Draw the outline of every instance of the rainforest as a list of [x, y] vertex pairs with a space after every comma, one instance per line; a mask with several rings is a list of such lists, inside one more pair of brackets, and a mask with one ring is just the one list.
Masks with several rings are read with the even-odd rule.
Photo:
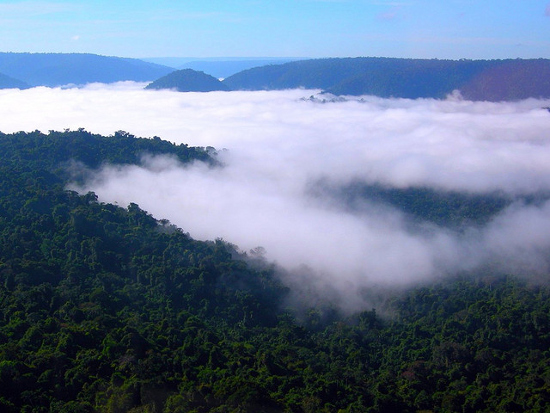
[[550, 0], [512, 1], [459, 1], [303, 0], [161, 1], [2, 0], [0, 6], [0, 413], [444, 413], [549, 412], [550, 396]]
[[[124, 167], [143, 164], [148, 156], [170, 156], [176, 163], [214, 170], [225, 167], [213, 149], [172, 143], [156, 138], [144, 139], [121, 130], [107, 137], [82, 130], [0, 133], [0, 407], [7, 412], [418, 412], [544, 411], [550, 400], [550, 293], [546, 281], [488, 265], [397, 290], [386, 286], [369, 292], [378, 297], [376, 307], [348, 311], [329, 301], [315, 305], [306, 300], [301, 304], [282, 274], [288, 271], [266, 258], [261, 248], [245, 251], [221, 238], [201, 242], [163, 217], [155, 217], [135, 203], [121, 205], [100, 201], [94, 192], [79, 193], [67, 188], [86, 181], [86, 174], [108, 164]], [[434, 210], [456, 226], [457, 204], [468, 211], [467, 221], [486, 222], [510, 202], [507, 197], [462, 197], [442, 198], [431, 191], [402, 191], [360, 186], [347, 193], [409, 205], [417, 219], [433, 223]], [[473, 214], [474, 205], [484, 205], [482, 214]], [[424, 212], [418, 207], [420, 199], [428, 199]]]

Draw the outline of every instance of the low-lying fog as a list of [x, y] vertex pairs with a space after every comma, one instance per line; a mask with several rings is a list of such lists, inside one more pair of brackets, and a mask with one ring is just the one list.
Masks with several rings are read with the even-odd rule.
[[[82, 191], [94, 190], [102, 201], [124, 205], [134, 201], [157, 218], [166, 218], [197, 239], [223, 238], [245, 251], [258, 246], [265, 248], [266, 258], [288, 269], [287, 282], [318, 292], [327, 291], [351, 309], [361, 302], [360, 294], [373, 285], [402, 286], [466, 270], [489, 266], [505, 272], [517, 272], [545, 279], [549, 269], [550, 225], [550, 202], [524, 203], [525, 195], [550, 193], [550, 122], [549, 101], [530, 100], [513, 103], [466, 102], [455, 96], [444, 101], [367, 98], [321, 102], [330, 98], [308, 90], [240, 92], [182, 93], [167, 91], [144, 91], [141, 84], [122, 83], [114, 85], [93, 85], [79, 89], [58, 89], [0, 90], [0, 131], [7, 133], [17, 131], [79, 129], [109, 135], [121, 129], [141, 137], [157, 136], [173, 142], [216, 147], [224, 168], [208, 168], [200, 163], [185, 167], [170, 158], [146, 159], [142, 166], [117, 167], [108, 165], [93, 174]], [[364, 199], [360, 208], [350, 208], [331, 191], [311, 190], [325, 186], [340, 188], [355, 182], [402, 188], [411, 186], [479, 194], [487, 193], [517, 199], [486, 224], [456, 229], [425, 222], [411, 222], [410, 217], [397, 209]]]

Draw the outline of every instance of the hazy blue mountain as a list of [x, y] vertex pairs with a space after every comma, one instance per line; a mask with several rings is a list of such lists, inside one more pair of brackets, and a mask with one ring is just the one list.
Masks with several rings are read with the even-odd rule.
[[550, 97], [550, 60], [546, 59], [537, 59], [523, 60], [517, 59], [501, 61], [497, 64], [493, 65], [470, 79], [468, 83], [461, 87], [462, 94], [466, 99], [479, 100], [500, 101], [526, 99], [531, 97], [536, 98], [546, 98]]
[[29, 88], [29, 85], [24, 82], [9, 76], [0, 73], [0, 89], [24, 89]]
[[513, 60], [448, 60], [426, 59], [372, 58], [332, 58], [291, 62], [280, 65], [271, 65], [249, 69], [226, 78], [223, 83], [234, 90], [261, 90], [295, 88], [300, 87], [322, 90], [337, 95], [374, 95], [384, 97], [423, 98], [443, 98], [455, 90], [460, 90], [465, 98], [480, 100], [513, 100], [531, 97], [550, 97], [550, 60], [545, 59]]
[[214, 77], [204, 73], [190, 69], [183, 69], [171, 73], [158, 79], [146, 86], [146, 89], [173, 89], [182, 92], [199, 92], [222, 91], [226, 91], [230, 89], [227, 86]]
[[360, 72], [326, 88], [327, 92], [338, 95], [374, 95], [382, 97], [419, 98], [443, 98], [454, 90], [459, 90], [473, 78], [486, 70], [492, 64], [488, 61], [480, 61], [424, 59], [370, 59], [361, 62]]
[[90, 54], [33, 53], [0, 53], [0, 72], [23, 81], [32, 86], [58, 86], [70, 84], [80, 85], [94, 82], [109, 83], [128, 80], [137, 81], [150, 81], [172, 72], [171, 68], [135, 59], [103, 56]]

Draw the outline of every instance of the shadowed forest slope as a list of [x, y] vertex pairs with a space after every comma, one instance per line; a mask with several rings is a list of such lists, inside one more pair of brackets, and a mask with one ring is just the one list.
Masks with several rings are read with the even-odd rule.
[[550, 85], [549, 81], [550, 59], [468, 60], [409, 59], [362, 57], [360, 58], [339, 58], [306, 60], [254, 68], [232, 75], [223, 81], [230, 89], [249, 90], [261, 90], [299, 88], [320, 89], [336, 95], [374, 95], [382, 97], [411, 98], [442, 98], [458, 89], [466, 99], [500, 101], [550, 97]]

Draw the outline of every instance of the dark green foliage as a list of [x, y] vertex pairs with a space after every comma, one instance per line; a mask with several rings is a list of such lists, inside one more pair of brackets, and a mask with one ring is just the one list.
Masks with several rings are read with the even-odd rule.
[[[225, 241], [198, 242], [164, 220], [159, 221], [133, 203], [126, 208], [98, 202], [94, 193], [82, 195], [63, 189], [66, 178], [62, 166], [72, 157], [93, 167], [106, 162], [138, 162], [138, 152], [169, 153], [184, 160], [209, 159], [202, 149], [175, 146], [155, 140], [140, 140], [123, 133], [102, 137], [78, 131], [45, 135], [38, 132], [0, 135], [0, 295], [0, 410], [7, 412], [372, 412], [449, 412], [544, 411], [550, 402], [550, 292], [547, 287], [529, 285], [514, 278], [489, 274], [475, 274], [400, 294], [387, 302], [383, 319], [374, 309], [346, 317], [334, 313], [323, 322], [322, 309], [312, 309], [303, 316], [301, 324], [284, 307], [287, 290], [274, 275], [274, 267], [266, 263], [247, 264], [246, 257]], [[88, 150], [80, 152], [72, 142], [89, 138]]]
[[442, 98], [456, 90], [461, 90], [464, 98], [476, 100], [514, 100], [532, 97], [550, 97], [550, 84], [548, 80], [550, 69], [550, 60], [545, 59], [507, 60], [463, 60], [413, 59], [361, 57], [362, 58], [339, 58], [306, 60], [249, 69], [229, 77], [222, 82], [234, 90], [254, 90], [295, 88], [300, 87], [323, 90], [336, 95], [373, 95], [383, 97], [416, 98]]
[[411, 222], [420, 223], [429, 223], [453, 229], [459, 230], [474, 226], [479, 227], [488, 223], [506, 208], [515, 203], [523, 205], [541, 205], [550, 198], [550, 194], [546, 191], [525, 195], [511, 195], [496, 191], [487, 193], [469, 193], [456, 191], [438, 190], [427, 187], [408, 187], [400, 188], [357, 181], [342, 185], [335, 185], [324, 179], [310, 185], [309, 190], [309, 196], [324, 198], [331, 198], [339, 205], [345, 209], [355, 212], [368, 211], [374, 207], [389, 207], [394, 208], [407, 215]]
[[514, 198], [501, 193], [479, 194], [471, 194], [452, 191], [439, 191], [425, 187], [418, 187], [396, 188], [357, 182], [336, 188], [322, 182], [310, 190], [315, 195], [328, 195], [343, 202], [346, 207], [357, 212], [365, 207], [365, 202], [376, 205], [384, 205], [393, 207], [410, 216], [418, 222], [428, 222], [443, 226], [455, 228], [462, 228], [468, 225], [484, 225], [513, 202], [535, 203], [547, 199], [548, 195], [541, 194], [537, 196]]
[[0, 72], [23, 81], [32, 86], [59, 86], [71, 84], [80, 85], [93, 82], [110, 83], [127, 80], [140, 81], [150, 81], [171, 72], [171, 68], [135, 59], [102, 56], [90, 54], [71, 53], [67, 54], [55, 53], [0, 53]]
[[546, 322], [550, 313], [549, 291], [547, 287], [530, 286], [511, 278], [485, 276], [477, 278], [470, 276], [462, 280], [456, 280], [452, 283], [417, 290], [394, 302], [393, 307], [398, 313], [391, 330], [392, 337], [400, 337], [392, 347], [387, 347], [384, 360], [401, 374], [395, 377], [395, 391], [419, 409], [431, 409], [439, 405], [441, 411], [543, 411], [549, 400], [550, 369], [546, 368], [548, 361], [549, 331]]
[[171, 89], [183, 92], [199, 92], [222, 91], [226, 91], [230, 89], [227, 86], [214, 77], [201, 72], [190, 69], [185, 69], [173, 72], [147, 85], [146, 89]]
[[38, 131], [29, 133], [23, 132], [8, 135], [0, 133], [0, 144], [2, 148], [0, 159], [4, 167], [9, 165], [14, 168], [24, 168], [28, 170], [40, 170], [42, 174], [49, 176], [53, 173], [62, 176], [72, 162], [79, 162], [90, 168], [98, 168], [102, 163], [125, 164], [139, 164], [144, 155], [169, 155], [177, 157], [181, 162], [197, 160], [213, 163], [212, 159], [203, 148], [190, 147], [184, 144], [175, 145], [156, 137], [151, 139], [137, 138], [127, 132], [121, 131], [115, 132], [113, 136], [107, 137], [88, 132], [83, 129], [72, 131], [59, 132], [51, 131], [46, 135]]
[[358, 198], [366, 199], [389, 204], [421, 221], [428, 221], [439, 225], [453, 227], [462, 227], [466, 225], [480, 225], [485, 224], [492, 218], [506, 207], [512, 203], [512, 199], [502, 194], [495, 193], [491, 194], [470, 194], [448, 191], [436, 191], [432, 189], [420, 187], [402, 188], [387, 188], [371, 185], [358, 189]]

